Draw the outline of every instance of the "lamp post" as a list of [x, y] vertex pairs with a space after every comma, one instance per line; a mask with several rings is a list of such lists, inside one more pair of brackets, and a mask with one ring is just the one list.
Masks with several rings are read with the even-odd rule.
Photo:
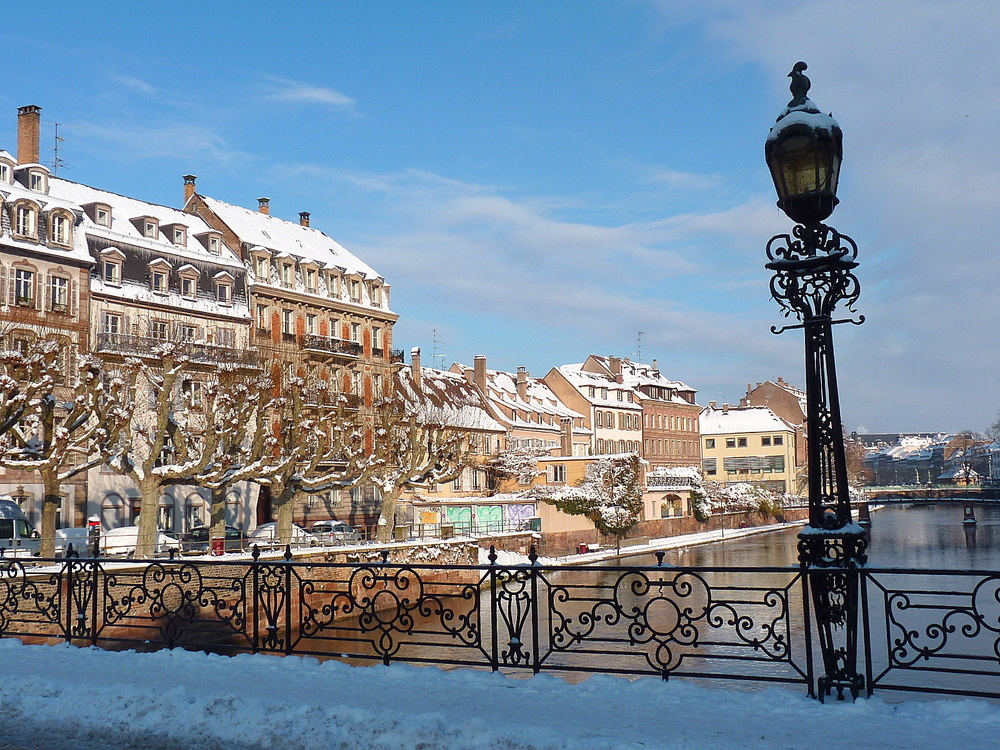
[[810, 82], [803, 72], [807, 64], [798, 61], [790, 74], [792, 99], [771, 130], [765, 145], [765, 155], [778, 195], [777, 205], [797, 224], [790, 234], [775, 235], [767, 244], [768, 269], [773, 271], [769, 289], [786, 317], [794, 315], [801, 324], [771, 329], [775, 334], [794, 328], [804, 329], [807, 406], [809, 523], [798, 537], [799, 562], [806, 573], [810, 601], [819, 637], [824, 672], [815, 685], [821, 701], [835, 690], [840, 700], [847, 689], [855, 699], [864, 688], [864, 677], [857, 670], [858, 636], [858, 576], [853, 570], [866, 562], [866, 538], [861, 527], [852, 522], [831, 325], [865, 320], [833, 320], [834, 309], [843, 301], [851, 312], [861, 290], [855, 275], [857, 249], [855, 242], [823, 223], [838, 204], [836, 193], [842, 154], [842, 131], [832, 116], [822, 114], [807, 97]]

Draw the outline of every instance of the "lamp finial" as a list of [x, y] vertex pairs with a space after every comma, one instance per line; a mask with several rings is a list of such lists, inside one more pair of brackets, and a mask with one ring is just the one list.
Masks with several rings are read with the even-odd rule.
[[807, 95], [811, 85], [809, 78], [803, 73], [807, 68], [807, 63], [800, 61], [794, 64], [792, 71], [788, 75], [792, 80], [790, 84], [790, 90], [793, 96], [792, 101], [788, 104], [789, 108], [803, 106], [807, 100]]

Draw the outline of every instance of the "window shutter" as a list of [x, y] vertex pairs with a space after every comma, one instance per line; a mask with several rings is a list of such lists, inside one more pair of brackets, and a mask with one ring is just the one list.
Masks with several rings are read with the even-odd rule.
[[34, 305], [35, 309], [41, 310], [43, 309], [42, 288], [42, 273], [34, 273]]
[[[52, 286], [52, 278], [51, 274], [47, 273], [45, 275], [45, 282], [43, 290], [43, 294], [47, 295], [51, 294]], [[39, 309], [52, 310], [52, 300], [45, 300], [39, 299]]]
[[76, 315], [77, 311], [76, 288], [76, 281], [74, 278], [70, 277], [68, 284], [67, 295], [68, 293], [68, 312], [72, 315]]
[[6, 299], [7, 279], [7, 268], [6, 264], [0, 264], [0, 304], [4, 303]]

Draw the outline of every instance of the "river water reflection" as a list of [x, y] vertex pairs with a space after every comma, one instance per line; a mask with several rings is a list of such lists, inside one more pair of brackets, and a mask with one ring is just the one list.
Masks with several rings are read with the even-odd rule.
[[[975, 505], [978, 523], [970, 528], [963, 523], [963, 506], [960, 502], [923, 505], [891, 505], [874, 512], [868, 552], [870, 567], [967, 570], [971, 569], [992, 570], [1000, 568], [1000, 505]], [[686, 548], [666, 551], [665, 562], [681, 566], [797, 566], [796, 542], [801, 526], [790, 526], [777, 531]], [[620, 564], [649, 565], [651, 556], [647, 554], [622, 557]]]

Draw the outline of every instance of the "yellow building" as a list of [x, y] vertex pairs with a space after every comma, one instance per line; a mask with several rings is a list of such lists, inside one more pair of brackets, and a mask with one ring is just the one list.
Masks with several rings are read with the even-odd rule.
[[720, 410], [713, 401], [701, 414], [702, 464], [705, 481], [727, 485], [747, 482], [775, 492], [797, 494], [803, 490], [799, 485], [799, 468], [796, 464], [795, 428], [765, 406], [733, 407], [725, 403]]

